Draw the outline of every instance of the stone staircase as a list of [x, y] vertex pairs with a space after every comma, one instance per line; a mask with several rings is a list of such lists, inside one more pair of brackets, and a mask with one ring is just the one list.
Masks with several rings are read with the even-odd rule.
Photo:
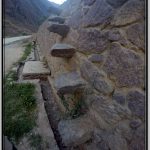
[[[82, 148], [86, 150], [93, 148], [98, 149], [96, 143], [91, 142], [90, 144], [87, 144], [88, 141], [95, 140], [95, 136], [92, 140], [94, 132], [97, 127], [103, 129], [103, 130], [108, 129], [112, 129], [121, 119], [126, 118], [131, 115], [127, 110], [123, 110], [122, 107], [115, 107], [111, 101], [106, 97], [113, 91], [113, 87], [107, 86], [107, 81], [103, 72], [98, 73], [95, 67], [94, 69], [92, 65], [93, 64], [85, 62], [81, 67], [81, 71], [77, 70], [71, 71], [67, 70], [63, 73], [56, 76], [50, 81], [50, 77], [51, 71], [46, 67], [44, 63], [39, 60], [37, 61], [27, 61], [24, 66], [22, 74], [24, 79], [40, 79], [42, 84], [44, 84], [45, 80], [42, 79], [46, 79], [46, 81], [50, 86], [45, 86], [46, 90], [46, 93], [42, 87], [43, 98], [46, 100], [45, 104], [46, 112], [56, 140], [58, 146], [60, 150], [67, 149], [69, 150], [75, 147], [78, 149]], [[67, 112], [65, 106], [63, 106], [61, 96], [69, 95], [74, 96], [79, 93], [83, 94], [87, 84], [88, 80], [91, 80], [91, 85], [94, 86], [95, 90], [102, 92], [105, 96], [101, 97], [98, 95], [91, 95], [86, 98], [86, 103], [88, 110], [85, 114], [75, 119], [64, 120], [63, 121], [61, 117], [55, 121], [56, 117], [55, 116], [59, 111], [60, 115], [62, 113]], [[76, 52], [76, 48], [71, 45], [64, 43], [55, 43], [51, 48], [50, 53], [52, 57], [57, 57], [57, 59], [61, 58], [70, 60], [74, 56]], [[67, 35], [69, 31], [69, 27], [63, 23], [65, 22], [65, 19], [57, 16], [49, 19], [52, 23], [48, 29], [51, 32], [55, 33], [59, 35], [63, 38]], [[52, 94], [43, 94], [50, 92]], [[104, 145], [100, 148], [103, 149]]]
[[[76, 148], [79, 149], [84, 149], [86, 150], [95, 148], [95, 150], [99, 149], [96, 144], [100, 142], [100, 149], [109, 149], [109, 145], [112, 147], [111, 143], [105, 145], [102, 140], [99, 140], [94, 143], [93, 141], [97, 139], [96, 134], [93, 138], [94, 133], [97, 128], [103, 130], [104, 133], [100, 133], [100, 135], [106, 134], [108, 133], [104, 131], [110, 129], [110, 133], [115, 128], [119, 121], [125, 118], [129, 120], [130, 113], [128, 110], [118, 105], [115, 106], [113, 102], [109, 99], [109, 95], [113, 92], [114, 88], [110, 81], [108, 79], [103, 71], [99, 72], [95, 66], [87, 60], [83, 60], [82, 65], [77, 69], [70, 71], [66, 69], [63, 73], [58, 75], [51, 79], [50, 75], [51, 73], [49, 69], [40, 60], [36, 61], [29, 61], [25, 63], [23, 71], [23, 75], [24, 79], [40, 79], [42, 84], [45, 84], [43, 78], [45, 78], [48, 86], [45, 86], [46, 92], [43, 89], [42, 93], [45, 100], [45, 106], [46, 110], [49, 120], [51, 126], [58, 146], [60, 150], [66, 149], [68, 150]], [[55, 117], [58, 112], [63, 114], [68, 111], [64, 105], [62, 101], [62, 95], [66, 101], [70, 103], [68, 95], [74, 97], [76, 101], [81, 99], [86, 89], [87, 81], [95, 92], [100, 94], [88, 94], [83, 98], [86, 100], [87, 110], [85, 114], [80, 116], [75, 119], [71, 119], [67, 120], [60, 117]], [[58, 57], [55, 59], [64, 59], [70, 68], [71, 66], [68, 60], [70, 60], [75, 56], [76, 52], [76, 48], [66, 43], [55, 43], [50, 50], [51, 57]], [[59, 35], [63, 38], [67, 35], [70, 29], [65, 23], [65, 19], [57, 16], [48, 19], [51, 23], [48, 30]], [[88, 59], [93, 61], [98, 62], [104, 59], [96, 55]], [[124, 138], [120, 138], [120, 132], [117, 136], [112, 133], [108, 134], [116, 139], [123, 140], [119, 142], [124, 142]], [[81, 97], [75, 97], [79, 91]], [[123, 146], [126, 147], [126, 142]], [[49, 94], [43, 94], [47, 92]], [[119, 147], [121, 148], [121, 144]]]

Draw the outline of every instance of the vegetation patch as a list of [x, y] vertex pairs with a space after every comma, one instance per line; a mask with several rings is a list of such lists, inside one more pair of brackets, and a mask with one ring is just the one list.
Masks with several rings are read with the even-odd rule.
[[17, 81], [18, 78], [17, 73], [16, 71], [10, 71], [5, 77], [4, 82], [5, 84], [8, 83], [15, 81]]
[[4, 134], [14, 141], [18, 141], [25, 133], [27, 133], [32, 130], [35, 125], [36, 113], [36, 100], [34, 96], [33, 96], [35, 91], [35, 87], [33, 84], [27, 83], [19, 83], [12, 82], [11, 78], [10, 77], [11, 75], [14, 79], [15, 78], [13, 73], [9, 73], [9, 75], [7, 75], [5, 79], [4, 92], [4, 116]]
[[[35, 127], [36, 123], [36, 98], [34, 97], [35, 89], [35, 85], [30, 83], [17, 83], [16, 81], [18, 80], [17, 71], [10, 71], [6, 76], [5, 74], [3, 90], [4, 91], [3, 96], [4, 94], [3, 100], [4, 124], [4, 135], [8, 136], [9, 139], [13, 142], [18, 142], [20, 138], [21, 138], [27, 133], [28, 133]], [[20, 62], [26, 60], [28, 56], [31, 52], [32, 48], [33, 47], [31, 43], [27, 43], [29, 44], [25, 45], [25, 50], [23, 55], [17, 63], [13, 65], [17, 65]]]
[[83, 99], [78, 99], [78, 100], [74, 97], [75, 98], [70, 98], [71, 102], [72, 100], [73, 102], [74, 103], [72, 108], [69, 108], [69, 101], [65, 99], [65, 98], [62, 94], [61, 99], [63, 104], [66, 110], [66, 112], [65, 117], [73, 119], [77, 118], [82, 115], [85, 114], [87, 108], [85, 103]]
[[29, 44], [25, 45], [25, 50], [23, 56], [19, 59], [18, 63], [19, 62], [25, 61], [31, 52], [33, 47], [32, 43], [27, 43]]

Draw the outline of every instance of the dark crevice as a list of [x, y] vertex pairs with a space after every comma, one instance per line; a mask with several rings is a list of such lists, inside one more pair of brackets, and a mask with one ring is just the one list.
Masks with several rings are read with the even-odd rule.
[[45, 108], [48, 118], [50, 125], [54, 134], [55, 139], [60, 150], [69, 150], [69, 148], [65, 146], [63, 142], [62, 143], [62, 139], [58, 130], [58, 124], [61, 118], [61, 112], [58, 107], [56, 103], [55, 98], [52, 92], [51, 86], [47, 80], [42, 80], [40, 81], [42, 96], [43, 94], [43, 98], [45, 102]]
[[20, 81], [22, 80], [22, 73], [24, 66], [24, 62], [21, 62], [18, 67], [17, 70], [17, 80]]

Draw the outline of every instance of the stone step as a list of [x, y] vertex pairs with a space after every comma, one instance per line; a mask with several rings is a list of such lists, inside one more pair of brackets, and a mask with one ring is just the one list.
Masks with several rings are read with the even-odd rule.
[[48, 27], [48, 30], [51, 32], [56, 33], [63, 37], [65, 37], [68, 33], [70, 29], [71, 28], [67, 25], [63, 24], [60, 24], [54, 23], [49, 26], [51, 27]]
[[86, 85], [85, 81], [81, 78], [78, 72], [73, 72], [69, 73], [66, 73], [62, 74], [55, 79], [55, 88], [57, 89], [57, 93], [60, 94], [70, 94], [80, 90], [84, 89], [85, 85]]
[[50, 70], [47, 68], [46, 67], [43, 62], [37, 61], [29, 61], [25, 62], [25, 63], [22, 74], [23, 76], [23, 78], [33, 79], [37, 79], [47, 77], [47, 75], [50, 75]]
[[77, 146], [84, 143], [89, 140], [91, 139], [94, 127], [94, 125], [92, 121], [88, 119], [88, 116], [83, 116], [76, 119], [70, 120], [63, 120], [59, 122], [58, 127], [59, 132], [62, 138], [62, 140], [66, 147], [67, 146]]
[[58, 16], [55, 16], [48, 19], [48, 20], [52, 22], [55, 22], [60, 24], [64, 24], [65, 20], [66, 19]]
[[58, 44], [58, 43], [54, 45], [51, 49], [51, 55], [55, 57], [63, 57], [70, 58], [74, 55], [75, 51], [75, 48], [73, 46], [66, 44]]

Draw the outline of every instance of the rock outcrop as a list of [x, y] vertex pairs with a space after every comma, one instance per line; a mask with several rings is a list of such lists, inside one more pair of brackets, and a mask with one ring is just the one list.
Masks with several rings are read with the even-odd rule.
[[[57, 94], [72, 94], [73, 97], [76, 97], [77, 92], [73, 92], [82, 85], [85, 87], [80, 92], [81, 96], [76, 99], [85, 101], [87, 108], [86, 112], [89, 116], [90, 121], [95, 123], [95, 126], [92, 126], [92, 135], [90, 134], [91, 138], [89, 138], [89, 131], [81, 130], [81, 134], [74, 135], [80, 125], [80, 123], [75, 127], [75, 120], [61, 122], [59, 128], [61, 134], [66, 145], [72, 144], [76, 146], [81, 144], [86, 149], [121, 150], [132, 150], [137, 149], [144, 150], [144, 144], [145, 140], [144, 136], [145, 112], [145, 88], [144, 69], [145, 65], [144, 58], [145, 53], [144, 24], [144, 1], [140, 0], [75, 0], [77, 1], [69, 0], [62, 5], [62, 11], [60, 16], [46, 21], [41, 25], [37, 34], [37, 39], [42, 53], [46, 58], [50, 69], [51, 67], [51, 80], [53, 81], [51, 86], [55, 89]], [[75, 54], [73, 51], [62, 48], [59, 52], [58, 48], [55, 52], [53, 47], [57, 43], [65, 44], [66, 43], [75, 47]], [[50, 28], [52, 26], [56, 26], [55, 30]], [[63, 58], [69, 54], [69, 59]], [[95, 135], [94, 130], [100, 131]], [[83, 138], [83, 135], [88, 135], [86, 139]], [[68, 131], [68, 135], [63, 136]], [[51, 55], [49, 50], [52, 48]], [[65, 18], [65, 22], [62, 18]]]

